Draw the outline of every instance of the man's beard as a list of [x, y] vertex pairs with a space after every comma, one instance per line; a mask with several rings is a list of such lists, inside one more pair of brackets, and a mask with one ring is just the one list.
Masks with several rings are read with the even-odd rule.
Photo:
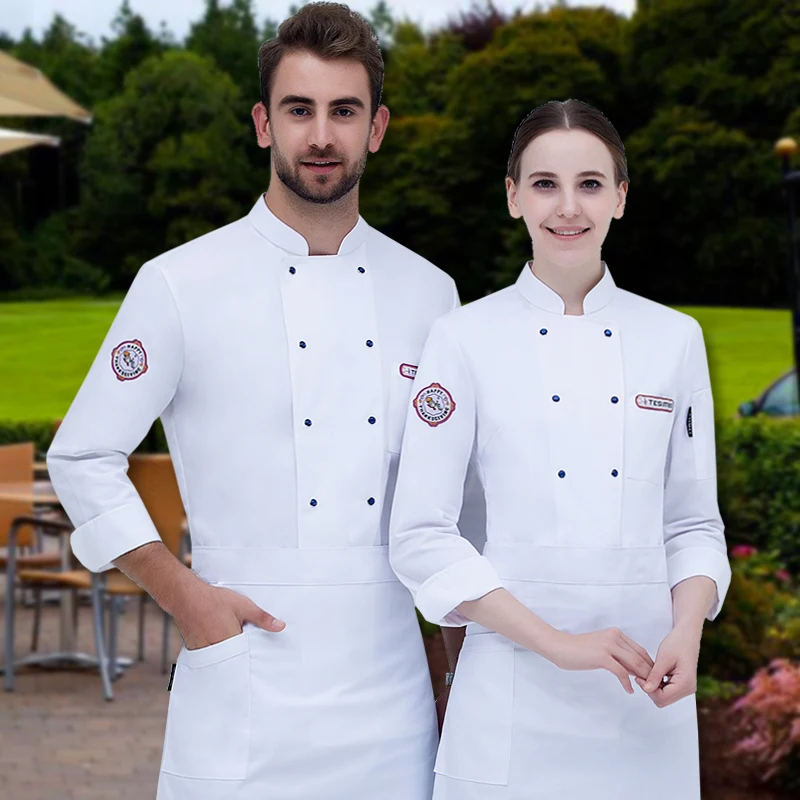
[[[343, 172], [336, 180], [328, 176], [315, 176], [310, 172], [311, 182], [303, 180], [300, 173], [305, 167], [299, 163], [292, 167], [273, 143], [272, 154], [276, 175], [288, 189], [305, 201], [320, 204], [326, 204], [336, 202], [350, 192], [358, 183], [366, 165], [368, 149], [365, 150], [361, 158], [348, 171], [345, 160], [341, 161], [338, 169]], [[339, 160], [323, 155], [304, 156], [303, 160]], [[325, 178], [321, 183], [317, 178]]]

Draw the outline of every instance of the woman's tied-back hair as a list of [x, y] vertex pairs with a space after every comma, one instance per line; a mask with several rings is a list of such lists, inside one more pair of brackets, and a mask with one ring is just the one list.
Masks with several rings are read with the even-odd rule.
[[615, 186], [624, 181], [629, 181], [624, 145], [616, 130], [609, 120], [597, 108], [575, 99], [569, 99], [565, 101], [550, 101], [538, 107], [528, 114], [518, 127], [515, 133], [507, 168], [507, 176], [513, 179], [515, 186], [519, 184], [522, 155], [529, 144], [540, 135], [553, 130], [570, 130], [581, 129], [596, 136], [606, 144], [613, 159], [615, 175]]
[[368, 73], [371, 99], [371, 116], [374, 116], [380, 104], [384, 74], [384, 64], [377, 37], [367, 22], [343, 3], [315, 2], [304, 6], [294, 15], [281, 22], [276, 37], [265, 42], [260, 46], [258, 58], [262, 102], [269, 112], [270, 93], [275, 72], [282, 57], [289, 52], [307, 51], [323, 59], [353, 59], [363, 64]]

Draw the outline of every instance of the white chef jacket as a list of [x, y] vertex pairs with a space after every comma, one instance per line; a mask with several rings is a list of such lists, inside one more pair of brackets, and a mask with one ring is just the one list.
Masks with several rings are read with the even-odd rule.
[[584, 298], [584, 316], [565, 315], [563, 299], [535, 275], [526, 263], [515, 285], [449, 313], [435, 322], [426, 344], [415, 382], [416, 394], [437, 383], [445, 389], [454, 407], [441, 423], [431, 424], [410, 404], [390, 539], [391, 564], [427, 620], [444, 626], [462, 626], [469, 622], [455, 607], [504, 585], [492, 563], [459, 534], [458, 520], [465, 472], [469, 464], [484, 481], [487, 542], [617, 547], [665, 544], [669, 588], [690, 576], [705, 575], [716, 582], [716, 596], [706, 618], [713, 620], [719, 613], [731, 576], [717, 497], [712, 390], [701, 328], [691, 316], [617, 288], [605, 261], [603, 277]]
[[[77, 557], [90, 571], [106, 571], [119, 556], [160, 537], [127, 474], [127, 459], [158, 416], [162, 419], [191, 533], [194, 571], [206, 581], [241, 593], [288, 624], [278, 635], [246, 623], [241, 634], [203, 648], [180, 651], [170, 698], [157, 800], [373, 800], [430, 800], [437, 730], [430, 676], [412, 598], [393, 573], [388, 560], [388, 522], [407, 407], [422, 346], [435, 318], [459, 305], [454, 281], [430, 263], [369, 226], [360, 216], [333, 256], [310, 256], [306, 239], [271, 213], [262, 196], [246, 217], [152, 259], [140, 268], [89, 371], [46, 454], [52, 483], [75, 527], [70, 542]], [[482, 495], [471, 500], [476, 532], [482, 529]]]

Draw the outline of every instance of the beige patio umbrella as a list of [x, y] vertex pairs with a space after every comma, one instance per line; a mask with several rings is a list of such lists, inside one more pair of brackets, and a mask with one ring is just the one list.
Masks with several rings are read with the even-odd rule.
[[14, 151], [33, 146], [40, 145], [58, 146], [60, 142], [59, 137], [40, 134], [28, 133], [16, 130], [0, 128], [0, 156]]
[[63, 116], [86, 123], [91, 122], [91, 114], [54, 86], [41, 71], [16, 59], [0, 50], [0, 115], [11, 116]]

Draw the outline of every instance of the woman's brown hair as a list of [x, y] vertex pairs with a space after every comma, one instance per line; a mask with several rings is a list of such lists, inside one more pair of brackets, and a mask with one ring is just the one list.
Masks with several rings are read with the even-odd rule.
[[629, 181], [624, 145], [616, 130], [609, 120], [597, 108], [575, 99], [569, 99], [565, 101], [550, 101], [538, 107], [528, 114], [518, 127], [515, 133], [508, 162], [507, 176], [513, 179], [515, 186], [519, 183], [522, 155], [528, 145], [537, 137], [552, 130], [570, 130], [581, 129], [596, 136], [604, 142], [610, 151], [614, 165], [616, 187], [623, 181]]
[[357, 60], [364, 65], [368, 73], [371, 98], [371, 115], [374, 116], [380, 103], [384, 74], [384, 64], [377, 37], [366, 21], [343, 3], [315, 2], [304, 6], [295, 14], [282, 22], [275, 38], [266, 41], [260, 47], [258, 57], [262, 103], [269, 111], [269, 98], [274, 74], [282, 57], [289, 52], [307, 51], [323, 59], [337, 59], [344, 58]]

